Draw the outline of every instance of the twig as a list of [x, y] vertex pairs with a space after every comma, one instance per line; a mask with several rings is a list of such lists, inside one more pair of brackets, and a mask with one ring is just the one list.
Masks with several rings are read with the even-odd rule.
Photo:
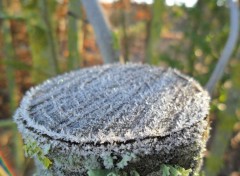
[[[53, 76], [57, 74], [59, 69], [57, 61], [57, 52], [55, 39], [52, 21], [53, 14], [53, 10], [55, 6], [56, 1], [48, 1], [42, 0], [44, 1], [37, 1], [33, 3], [33, 1], [27, 1], [22, 4], [26, 27], [27, 27], [29, 44], [32, 57], [32, 64], [33, 68], [31, 70], [31, 76], [33, 83], [38, 83], [46, 80], [49, 76]], [[45, 72], [45, 74], [41, 73]]]
[[79, 68], [80, 64], [82, 60], [79, 53], [79, 32], [78, 24], [80, 23], [78, 19], [81, 19], [81, 9], [80, 11], [81, 6], [81, 2], [78, 0], [72, 0], [70, 1], [69, 2], [69, 7], [68, 26], [68, 48], [69, 52], [68, 61], [68, 68], [69, 70]]
[[237, 0], [229, 0], [230, 16], [230, 31], [228, 39], [222, 53], [218, 62], [207, 84], [205, 87], [209, 92], [211, 95], [214, 89], [214, 88], [223, 75], [224, 71], [225, 68], [232, 54], [237, 42], [239, 29], [239, 10], [238, 5], [239, 5]]
[[16, 128], [13, 128], [14, 136], [13, 141], [14, 139], [14, 147], [15, 161], [17, 170], [22, 172], [24, 167], [23, 163], [25, 162], [24, 152], [23, 147], [23, 142], [20, 134], [15, 126], [14, 127]]
[[16, 127], [16, 124], [11, 120], [0, 120], [0, 126], [1, 128], [10, 127]]
[[46, 31], [46, 35], [48, 40], [51, 57], [50, 62], [51, 67], [56, 75], [59, 71], [58, 64], [58, 59], [56, 45], [53, 32], [52, 29], [53, 29], [51, 21], [51, 14], [49, 12], [48, 2], [47, 0], [44, 0], [40, 1], [40, 8], [42, 15], [42, 19], [44, 20], [46, 27], [47, 25]]
[[120, 21], [121, 19], [121, 27], [122, 25], [121, 29], [123, 34], [122, 34], [123, 39], [123, 43], [124, 47], [123, 45], [124, 51], [123, 55], [124, 59], [124, 62], [128, 62], [129, 60], [129, 43], [128, 28], [126, 13], [126, 11], [129, 11], [130, 4], [126, 4], [131, 2], [129, 1], [127, 2], [123, 0], [121, 0], [121, 2], [123, 5], [124, 9], [123, 9], [119, 12], [121, 12]]
[[163, 23], [162, 20], [161, 16], [162, 16], [164, 9], [165, 8], [164, 1], [154, 0], [154, 2], [152, 6], [152, 18], [150, 24], [146, 41], [146, 61], [150, 64], [157, 64], [159, 61], [159, 54], [154, 51], [155, 46], [157, 41], [159, 41], [159, 37], [161, 32], [162, 24]]
[[94, 29], [97, 43], [100, 49], [101, 55], [102, 53], [104, 63], [112, 63], [116, 61], [117, 59], [117, 55], [113, 47], [113, 39], [111, 30], [108, 22], [104, 17], [101, 7], [98, 1], [99, 0], [82, 0], [82, 3], [87, 15], [88, 19], [92, 25]]
[[[1, 19], [0, 24], [1, 28], [0, 29], [1, 34], [2, 32], [3, 42], [3, 48], [2, 48], [4, 60], [6, 62], [15, 62], [16, 58], [15, 56], [15, 52], [12, 41], [11, 29], [10, 22], [9, 20], [5, 20]], [[16, 92], [15, 73], [15, 69], [10, 66], [10, 64], [5, 64], [5, 69], [7, 81], [7, 88], [9, 99], [9, 105], [10, 111], [12, 114], [15, 110], [17, 104], [16, 99]], [[5, 12], [5, 11], [2, 0], [0, 0], [0, 12], [6, 13]]]

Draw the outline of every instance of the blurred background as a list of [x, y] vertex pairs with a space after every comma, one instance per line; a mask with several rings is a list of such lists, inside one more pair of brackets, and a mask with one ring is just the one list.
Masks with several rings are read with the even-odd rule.
[[[0, 134], [0, 167], [7, 166], [12, 174], [19, 176], [31, 175], [34, 171], [34, 165], [31, 159], [24, 157], [23, 146], [20, 134], [18, 134], [16, 126], [12, 121], [12, 116], [22, 97], [29, 88], [49, 78], [61, 73], [80, 68], [87, 67], [104, 63], [94, 35], [94, 31], [86, 16], [84, 8], [79, 0], [0, 0]], [[174, 67], [195, 78], [204, 86], [207, 82], [221, 54], [229, 33], [230, 25], [228, 3], [224, 0], [209, 1], [205, 0], [118, 0], [102, 0], [100, 3], [106, 18], [110, 23], [114, 48], [120, 62], [139, 62], [166, 67]], [[240, 176], [240, 58], [240, 44], [239, 39], [237, 46], [220, 82], [215, 88], [212, 98], [210, 119], [212, 128], [204, 163], [203, 170], [206, 176]]]

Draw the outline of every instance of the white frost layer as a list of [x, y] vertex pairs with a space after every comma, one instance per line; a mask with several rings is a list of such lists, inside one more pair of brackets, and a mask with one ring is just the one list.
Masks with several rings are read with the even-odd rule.
[[124, 65], [118, 64], [114, 64], [83, 69], [71, 72], [46, 81], [42, 84], [28, 91], [22, 101], [14, 117], [15, 121], [22, 121], [25, 127], [34, 129], [38, 134], [47, 135], [54, 139], [63, 139], [70, 142], [87, 143], [89, 142], [100, 143], [108, 142], [113, 143], [117, 141], [122, 142], [150, 137], [165, 136], [191, 126], [203, 120], [208, 115], [210, 99], [207, 92], [194, 80], [173, 69], [165, 69], [146, 65], [136, 64], [130, 64]]

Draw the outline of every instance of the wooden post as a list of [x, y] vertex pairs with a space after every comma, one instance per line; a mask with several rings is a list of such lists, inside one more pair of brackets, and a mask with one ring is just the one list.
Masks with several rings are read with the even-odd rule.
[[208, 134], [208, 124], [209, 98], [208, 93], [194, 80], [173, 69], [168, 69], [138, 64], [130, 64], [124, 65], [116, 64], [89, 68], [71, 72], [46, 81], [42, 84], [30, 90], [23, 99], [14, 117], [25, 142], [25, 150], [28, 155], [34, 157], [38, 167], [37, 174], [42, 175], [50, 174], [63, 175], [85, 175], [94, 171], [104, 169], [104, 171], [116, 171], [128, 173], [135, 171], [145, 176], [160, 169], [161, 164], [177, 165], [186, 169], [191, 169], [193, 173], [197, 172], [201, 164], [203, 153]]

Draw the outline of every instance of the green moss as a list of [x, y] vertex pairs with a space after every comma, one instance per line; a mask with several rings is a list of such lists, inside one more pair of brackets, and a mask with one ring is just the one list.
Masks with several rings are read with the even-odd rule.
[[49, 168], [52, 164], [52, 162], [49, 158], [45, 156], [48, 152], [50, 148], [49, 144], [48, 146], [47, 144], [44, 149], [42, 149], [38, 146], [36, 142], [32, 140], [28, 140], [24, 146], [24, 148], [26, 156], [31, 157], [32, 157], [36, 156], [39, 160], [44, 166], [45, 168]]
[[[116, 170], [101, 170], [95, 169], [97, 170], [92, 170], [88, 171], [88, 176], [128, 176], [128, 174], [126, 172], [115, 169]], [[134, 170], [130, 172], [130, 176], [141, 176]]]
[[191, 169], [186, 169], [176, 165], [175, 166], [162, 164], [161, 167], [160, 174], [161, 172], [162, 176], [189, 176], [192, 171]]
[[[127, 166], [129, 162], [136, 159], [136, 155], [133, 153], [128, 152], [123, 155], [122, 154], [122, 159], [118, 162], [116, 163], [116, 162], [118, 159], [118, 157], [114, 156], [111, 155], [113, 154], [106, 152], [108, 153], [104, 153], [101, 157], [103, 160], [104, 167], [107, 169], [97, 169], [93, 167], [89, 169], [89, 166], [88, 169], [88, 176], [124, 176], [129, 174], [124, 171], [122, 171], [123, 168]], [[139, 175], [135, 170], [131, 170], [133, 171], [130, 171], [130, 176], [139, 176]], [[90, 157], [89, 160], [92, 163], [98, 162], [97, 161], [97, 159], [93, 157]], [[92, 165], [96, 166], [96, 164], [94, 164]], [[89, 163], [88, 161], [87, 163]], [[116, 164], [114, 164], [115, 162]], [[90, 164], [89, 165], [90, 167]]]
[[121, 169], [122, 169], [129, 164], [127, 163], [131, 161], [131, 160], [135, 160], [136, 159], [136, 155], [133, 153], [127, 153], [122, 156], [122, 160], [118, 163], [117, 162], [117, 167]]
[[[158, 176], [156, 175], [165, 176], [189, 176], [192, 172], [192, 170], [190, 169], [186, 169], [182, 167], [175, 165], [174, 166], [172, 165], [162, 164], [159, 171], [148, 174], [148, 176]], [[129, 174], [125, 172], [118, 169], [113, 169], [109, 170], [105, 169], [94, 169], [88, 171], [88, 176], [125, 176], [129, 175]], [[133, 170], [131, 171], [130, 172], [130, 176], [140, 176], [140, 175], [137, 171]], [[194, 174], [194, 176], [199, 176], [199, 174]]]

